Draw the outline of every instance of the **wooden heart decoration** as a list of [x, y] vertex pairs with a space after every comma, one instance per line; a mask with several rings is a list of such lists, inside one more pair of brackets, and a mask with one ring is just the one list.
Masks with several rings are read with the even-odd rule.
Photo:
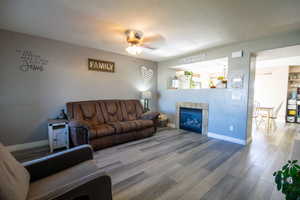
[[141, 72], [143, 80], [146, 81], [151, 81], [153, 77], [154, 72], [153, 71], [152, 69], [148, 69], [147, 67], [143, 66], [141, 68]]

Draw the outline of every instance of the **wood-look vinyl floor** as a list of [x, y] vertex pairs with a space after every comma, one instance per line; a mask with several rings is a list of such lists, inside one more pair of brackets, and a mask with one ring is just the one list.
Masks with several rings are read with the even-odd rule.
[[125, 144], [100, 151], [95, 153], [95, 158], [99, 167], [105, 171], [111, 176], [113, 185], [113, 200], [233, 200], [280, 200], [284, 198], [280, 193], [276, 191], [272, 175], [274, 171], [280, 168], [289, 158], [293, 140], [296, 134], [299, 133], [300, 127], [295, 125], [285, 125], [280, 127], [275, 131], [267, 133], [262, 130], [254, 130], [253, 137], [253, 141], [249, 146], [244, 146], [202, 136], [198, 134], [174, 129], [162, 131], [153, 137]]
[[[276, 190], [272, 175], [274, 171], [278, 169], [289, 159], [292, 148], [292, 144], [294, 139], [299, 132], [300, 126], [289, 124], [278, 126], [278, 130], [267, 133], [263, 130], [256, 130], [254, 127], [253, 136], [253, 141], [249, 146], [244, 146], [206, 137], [199, 134], [173, 129], [159, 131], [155, 136], [106, 149], [95, 152], [95, 157], [98, 167], [107, 172], [112, 178], [114, 200], [281, 200], [285, 198]], [[38, 155], [38, 150], [31, 155], [32, 158]]]

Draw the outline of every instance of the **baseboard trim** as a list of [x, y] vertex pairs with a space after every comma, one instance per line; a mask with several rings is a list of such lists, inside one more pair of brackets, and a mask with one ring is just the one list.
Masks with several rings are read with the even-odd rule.
[[173, 123], [168, 123], [167, 126], [171, 128], [175, 128], [175, 124]]
[[252, 137], [249, 137], [247, 140], [247, 145], [252, 142]]
[[[243, 140], [235, 138], [228, 136], [226, 136], [210, 132], [208, 132], [208, 137], [209, 137], [222, 140], [234, 143], [243, 145], [247, 145], [248, 143], [248, 141]], [[250, 137], [249, 143], [252, 139]]]
[[19, 144], [6, 146], [7, 149], [11, 152], [17, 151], [30, 149], [34, 148], [41, 147], [49, 145], [49, 144], [48, 140], [42, 140], [38, 141], [29, 143]]

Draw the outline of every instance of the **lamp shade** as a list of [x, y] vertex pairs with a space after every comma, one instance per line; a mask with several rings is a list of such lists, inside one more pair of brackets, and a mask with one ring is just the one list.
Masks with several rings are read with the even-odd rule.
[[142, 95], [142, 99], [151, 99], [152, 95], [151, 91], [143, 91], [141, 97]]

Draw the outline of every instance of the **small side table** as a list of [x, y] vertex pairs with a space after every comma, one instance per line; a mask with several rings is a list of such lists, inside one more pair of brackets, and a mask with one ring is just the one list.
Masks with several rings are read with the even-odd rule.
[[158, 126], [161, 127], [167, 127], [169, 120], [168, 121], [168, 116], [166, 114], [162, 113], [160, 113], [158, 120]]
[[58, 149], [63, 148], [69, 148], [69, 134], [68, 121], [63, 119], [49, 119], [48, 122], [48, 134], [50, 150], [51, 154], [54, 150]]

